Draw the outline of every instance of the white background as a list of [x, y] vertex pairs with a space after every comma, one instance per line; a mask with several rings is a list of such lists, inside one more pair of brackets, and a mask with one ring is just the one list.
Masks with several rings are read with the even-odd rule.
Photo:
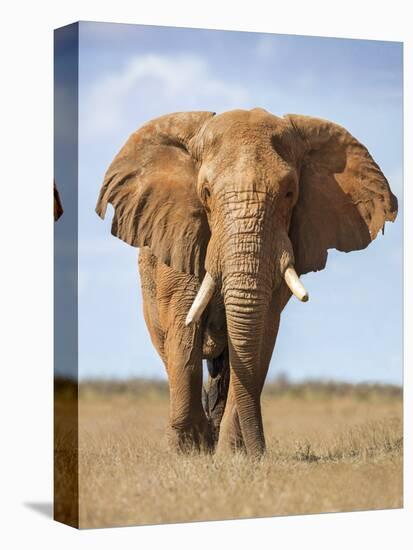
[[[16, 1], [3, 6], [1, 19], [0, 117], [1, 161], [0, 184], [0, 316], [1, 414], [0, 459], [1, 520], [0, 543], [3, 548], [24, 548], [30, 546], [49, 548], [98, 548], [162, 546], [199, 549], [206, 548], [265, 546], [280, 548], [408, 548], [411, 544], [412, 498], [411, 405], [412, 401], [409, 365], [411, 350], [407, 336], [412, 331], [410, 310], [412, 293], [405, 288], [405, 404], [406, 436], [405, 509], [399, 511], [354, 513], [167, 526], [108, 529], [80, 532], [57, 523], [30, 507], [30, 503], [41, 503], [47, 509], [52, 497], [52, 228], [50, 183], [52, 179], [52, 73], [52, 29], [77, 20], [89, 20], [183, 26], [405, 41], [405, 189], [406, 209], [410, 207], [411, 195], [409, 185], [413, 178], [411, 155], [413, 150], [412, 127], [413, 104], [411, 16], [408, 12], [409, 2], [396, 0], [389, 2], [348, 0], [344, 3], [316, 1], [267, 2], [256, 0], [247, 3], [212, 0], [207, 2], [154, 0], [146, 3], [117, 0], [110, 3], [102, 1], [38, 2]], [[407, 214], [405, 233], [405, 281], [412, 280], [410, 241], [412, 225]]]

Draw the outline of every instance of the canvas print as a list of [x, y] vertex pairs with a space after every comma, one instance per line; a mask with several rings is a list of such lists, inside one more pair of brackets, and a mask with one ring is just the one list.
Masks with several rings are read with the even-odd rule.
[[82, 22], [55, 30], [55, 180], [54, 184], [55, 278], [55, 519], [77, 527], [86, 528], [396, 508], [403, 506], [402, 328], [403, 196], [402, 43], [121, 24]]

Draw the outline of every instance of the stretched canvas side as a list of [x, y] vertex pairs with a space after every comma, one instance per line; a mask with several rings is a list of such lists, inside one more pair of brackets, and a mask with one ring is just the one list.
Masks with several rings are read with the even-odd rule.
[[78, 309], [78, 212], [78, 24], [72, 24], [55, 30], [54, 38], [54, 193], [60, 202], [55, 211], [54, 238], [54, 519], [77, 528], [79, 523], [78, 504]]

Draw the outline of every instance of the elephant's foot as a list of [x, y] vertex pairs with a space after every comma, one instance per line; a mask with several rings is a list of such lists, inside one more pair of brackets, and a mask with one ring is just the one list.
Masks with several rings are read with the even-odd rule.
[[170, 448], [175, 451], [183, 453], [200, 452], [211, 452], [214, 447], [214, 436], [209, 422], [206, 420], [195, 425], [183, 425], [171, 424], [171, 425], [168, 431], [168, 441]]

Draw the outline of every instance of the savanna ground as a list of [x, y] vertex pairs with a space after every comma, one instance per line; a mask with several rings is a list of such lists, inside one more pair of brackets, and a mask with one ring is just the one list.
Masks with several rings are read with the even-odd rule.
[[[400, 508], [403, 504], [403, 462], [402, 393], [400, 387], [311, 383], [291, 385], [281, 381], [267, 385], [262, 402], [268, 452], [260, 462], [253, 462], [242, 454], [220, 457], [203, 454], [176, 455], [168, 449], [165, 432], [168, 415], [168, 394], [166, 384], [134, 380], [128, 383], [89, 382], [81, 384], [79, 395], [79, 527], [94, 527], [193, 521], [392, 508]], [[64, 453], [64, 436], [57, 423], [56, 438], [57, 454]], [[65, 402], [64, 396], [57, 408], [57, 414], [64, 414]], [[64, 473], [60, 481], [64, 492]]]

